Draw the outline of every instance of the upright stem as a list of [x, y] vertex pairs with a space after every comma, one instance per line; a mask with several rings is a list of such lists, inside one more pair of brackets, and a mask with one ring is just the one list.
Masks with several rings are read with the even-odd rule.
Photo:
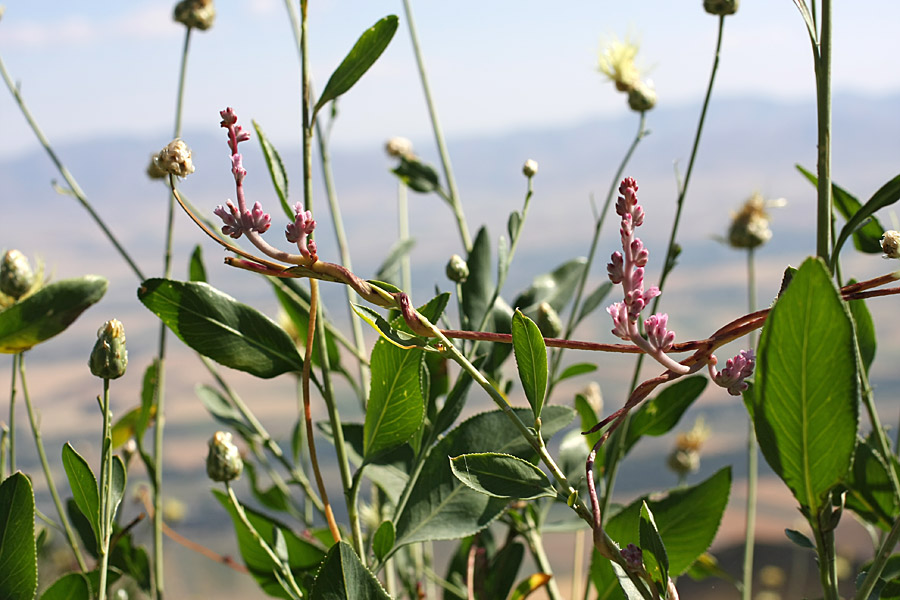
[[[814, 533], [818, 558], [820, 578], [823, 594], [823, 600], [839, 600], [837, 571], [833, 529], [824, 532], [819, 521], [819, 515], [813, 515], [816, 522], [811, 523]], [[824, 510], [830, 510], [829, 505]]]
[[468, 253], [472, 248], [472, 242], [461, 204], [449, 156], [433, 99], [431, 93], [423, 57], [420, 48], [410, 2], [409, 0], [403, 0], [404, 8], [413, 49], [416, 59], [421, 82], [442, 164], [443, 170], [448, 187], [450, 204], [455, 216], [458, 228], [464, 248]]
[[854, 600], [868, 600], [872, 591], [879, 580], [884, 568], [894, 549], [900, 540], [900, 516], [894, 522], [892, 527], [888, 534], [882, 542], [876, 554], [863, 582], [859, 587]]
[[107, 578], [112, 519], [111, 496], [112, 446], [110, 424], [109, 395], [109, 379], [103, 379], [103, 392], [101, 406], [103, 421], [101, 444], [100, 495], [100, 531], [99, 600], [105, 600], [106, 596]]
[[31, 401], [26, 382], [25, 369], [24, 353], [14, 355], [14, 362], [17, 358], [23, 396], [31, 428], [39, 458], [50, 493], [65, 533], [69, 545], [82, 572], [87, 573], [88, 569], [80, 550], [73, 530], [69, 522], [58, 493], [46, 455], [38, 422]]
[[[748, 421], [747, 456], [748, 471], [747, 480], [747, 494], [745, 518], [745, 534], [744, 547], [742, 600], [751, 600], [752, 594], [755, 537], [755, 528], [757, 505], [758, 467], [758, 444], [752, 419]], [[756, 312], [756, 297], [755, 252], [751, 247], [747, 252], [748, 286], [748, 313]], [[751, 348], [755, 346], [756, 331], [749, 335]]]
[[524, 529], [523, 534], [529, 546], [538, 568], [541, 572], [551, 576], [546, 585], [547, 592], [550, 600], [561, 600], [564, 598], [561, 594], [557, 582], [556, 577], [553, 577], [553, 570], [544, 548], [542, 540], [542, 536], [535, 523], [531, 519], [526, 517], [528, 522]]
[[[398, 181], [397, 195], [398, 203], [398, 230], [400, 242], [404, 242], [410, 238], [409, 225], [408, 202], [408, 190], [406, 185]], [[412, 294], [411, 273], [411, 264], [409, 253], [405, 253], [401, 258], [401, 288]], [[358, 322], [358, 318], [353, 321]]]
[[831, 122], [831, 56], [832, 34], [832, 0], [822, 0], [820, 41], [817, 59], [815, 61], [817, 96], [818, 135], [817, 190], [817, 240], [816, 247], [817, 255], [830, 264], [830, 254], [832, 246], [831, 231], [831, 222], [833, 217], [831, 183], [831, 155], [830, 144]]
[[15, 420], [15, 410], [16, 384], [17, 362], [17, 355], [13, 355], [12, 365], [10, 395], [9, 420], [9, 474], [16, 473], [16, 438], [15, 433], [16, 429]]

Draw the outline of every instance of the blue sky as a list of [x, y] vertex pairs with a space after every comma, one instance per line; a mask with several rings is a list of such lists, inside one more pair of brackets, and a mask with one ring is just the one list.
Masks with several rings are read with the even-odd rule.
[[[690, 103], [702, 98], [715, 44], [716, 19], [702, 11], [701, 1], [589, 2], [459, 2], [414, 2], [416, 21], [444, 127], [450, 136], [492, 133], [575, 122], [598, 114], [625, 113], [624, 100], [595, 70], [595, 56], [603, 38], [630, 35], [641, 40], [640, 64], [647, 68], [663, 103]], [[171, 21], [172, 2], [44, 2], [8, 0], [0, 28], [0, 54], [49, 137], [56, 143], [117, 133], [152, 134], [162, 140], [171, 135], [177, 71], [184, 29]], [[257, 118], [277, 144], [297, 141], [299, 77], [295, 50], [283, 3], [278, 0], [218, 1], [218, 19], [213, 29], [193, 35], [186, 100], [185, 131], [216, 130], [219, 109], [232, 104], [244, 119]], [[340, 103], [341, 115], [333, 134], [334, 143], [344, 146], [379, 145], [394, 134], [420, 139], [430, 134], [400, 1], [312, 0], [310, 34], [314, 76], [320, 87], [363, 29], [390, 12], [401, 16], [401, 27], [382, 59]], [[811, 51], [800, 15], [791, 0], [744, 0], [738, 14], [727, 19], [717, 94], [758, 96], [793, 100], [810, 99], [814, 91]], [[886, 0], [835, 2], [834, 90], [883, 95], [900, 90], [899, 3]], [[0, 158], [35, 146], [35, 141], [6, 91], [0, 92], [0, 129], [5, 133]]]

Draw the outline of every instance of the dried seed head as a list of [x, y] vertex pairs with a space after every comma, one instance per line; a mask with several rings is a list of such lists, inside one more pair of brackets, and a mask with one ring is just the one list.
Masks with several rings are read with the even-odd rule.
[[153, 159], [158, 169], [167, 174], [172, 174], [183, 178], [195, 171], [191, 157], [191, 150], [182, 139], [176, 139], [171, 142], [156, 155]]
[[218, 482], [226, 482], [238, 479], [243, 469], [243, 462], [237, 447], [232, 441], [232, 433], [217, 431], [209, 441], [209, 451], [206, 463], [208, 476], [212, 480]]
[[881, 242], [882, 249], [884, 253], [883, 258], [900, 258], [900, 232], [893, 230], [889, 230], [884, 232]]
[[173, 17], [174, 20], [183, 24], [189, 28], [195, 28], [201, 30], [206, 30], [212, 27], [216, 14], [214, 5], [212, 0], [183, 0], [175, 6]]
[[91, 353], [88, 363], [92, 374], [102, 379], [116, 379], [124, 375], [128, 362], [128, 358], [126, 346], [126, 340], [122, 323], [115, 318], [106, 322], [98, 331], [98, 338]]
[[755, 248], [764, 244], [772, 238], [772, 232], [769, 227], [770, 217], [766, 210], [767, 204], [762, 195], [756, 192], [748, 199], [737, 213], [733, 215], [728, 234], [728, 243], [735, 248]]

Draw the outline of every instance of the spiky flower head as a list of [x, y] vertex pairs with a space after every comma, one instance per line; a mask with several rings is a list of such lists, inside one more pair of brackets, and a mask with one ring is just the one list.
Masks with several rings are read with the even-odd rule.
[[884, 253], [883, 258], [900, 258], [900, 232], [893, 230], [884, 231], [883, 237], [881, 239], [881, 246]]
[[98, 331], [98, 338], [91, 353], [88, 363], [92, 374], [97, 377], [105, 379], [116, 379], [124, 375], [128, 362], [128, 357], [123, 324], [115, 318], [106, 322]]
[[728, 16], [736, 13], [739, 7], [739, 0], [704, 0], [703, 3], [704, 8], [707, 13], [718, 16]]
[[738, 212], [732, 214], [732, 220], [728, 233], [728, 243], [734, 248], [752, 249], [761, 246], [772, 238], [772, 232], [769, 227], [770, 217], [766, 209], [775, 206], [781, 206], [785, 203], [783, 199], [772, 200], [766, 201], [759, 192], [755, 192], [751, 197], [747, 199]]
[[524, 162], [523, 168], [523, 174], [529, 178], [533, 177], [537, 174], [538, 170], [538, 164], [534, 159], [529, 159]]
[[218, 431], [209, 440], [209, 450], [206, 462], [207, 474], [210, 479], [217, 482], [228, 482], [236, 479], [241, 475], [243, 468], [243, 462], [237, 447], [232, 441], [232, 433]]
[[159, 169], [167, 174], [172, 174], [182, 178], [195, 171], [191, 158], [191, 150], [182, 139], [175, 139], [159, 152], [154, 159], [154, 161]]
[[19, 299], [31, 290], [40, 278], [35, 275], [25, 255], [14, 248], [6, 252], [0, 264], [0, 291], [14, 301]]
[[213, 0], [183, 0], [176, 5], [174, 10], [173, 19], [189, 28], [195, 28], [199, 30], [206, 30], [212, 27], [216, 14]]
[[398, 136], [388, 140], [385, 145], [385, 151], [390, 157], [399, 158], [409, 158], [413, 157], [413, 146], [411, 141], [407, 138]]
[[639, 49], [638, 43], [627, 38], [623, 41], [614, 38], [600, 50], [598, 62], [598, 70], [609, 78], [615, 85], [617, 90], [627, 92], [640, 83], [640, 73], [635, 64], [635, 59]]

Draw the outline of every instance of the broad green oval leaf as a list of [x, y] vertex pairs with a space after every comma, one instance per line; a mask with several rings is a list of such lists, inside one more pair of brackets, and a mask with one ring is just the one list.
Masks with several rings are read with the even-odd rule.
[[255, 499], [264, 507], [277, 511], [286, 512], [290, 510], [291, 504], [288, 494], [274, 484], [265, 490], [257, 475], [257, 469], [253, 462], [247, 461], [244, 464], [244, 469], [250, 484], [250, 489]]
[[731, 469], [727, 466], [696, 486], [671, 490], [665, 498], [652, 500], [645, 497], [639, 499], [615, 515], [606, 524], [607, 533], [622, 546], [640, 541], [639, 522], [642, 503], [646, 502], [654, 517], [658, 532], [665, 546], [669, 564], [669, 576], [675, 577], [684, 573], [709, 547], [719, 527], [728, 499], [731, 483]]
[[314, 108], [313, 112], [314, 116], [321, 107], [348, 91], [375, 62], [387, 47], [395, 33], [398, 26], [398, 18], [394, 15], [390, 15], [381, 19], [363, 33], [349, 53], [342, 62], [332, 74]]
[[556, 493], [546, 475], [539, 468], [527, 461], [507, 454], [493, 453], [471, 453], [449, 459], [452, 472], [462, 483], [476, 491], [497, 498], [529, 500], [541, 497], [555, 497]]
[[35, 508], [33, 491], [29, 480], [23, 473], [17, 472], [0, 483], [0, 598], [7, 600], [33, 600], [37, 585], [37, 562], [34, 529]]
[[864, 226], [865, 221], [878, 210], [891, 205], [900, 200], [900, 174], [886, 183], [852, 216], [841, 230], [834, 245], [833, 256], [835, 260], [847, 238]]
[[[852, 468], [847, 483], [846, 507], [854, 512], [862, 519], [886, 531], [890, 530], [895, 518], [900, 512], [900, 506], [895, 495], [886, 463], [870, 443], [865, 440], [858, 440], [856, 447]], [[891, 461], [896, 471], [900, 474], [896, 458], [892, 456]]]
[[312, 600], [390, 600], [390, 596], [386, 593], [376, 578], [366, 568], [361, 562], [352, 548], [348, 543], [341, 541], [334, 545], [330, 550], [318, 573], [310, 596]]
[[198, 244], [195, 246], [190, 258], [189, 263], [188, 273], [190, 281], [199, 282], [207, 282], [207, 274], [202, 255], [202, 247]]
[[831, 489], [846, 478], [856, 442], [860, 395], [853, 323], [848, 310], [823, 263], [816, 259], [807, 259], [770, 312], [761, 336], [759, 357], [754, 389], [754, 424], [762, 452], [770, 466], [786, 483], [802, 506], [817, 515]]
[[105, 278], [94, 275], [88, 275], [83, 277], [59, 281], [49, 284], [25, 299], [0, 312], [0, 353], [17, 353], [25, 351], [42, 342], [55, 336], [65, 330], [86, 309], [100, 300], [106, 291], [108, 283]]
[[[534, 452], [505, 414], [498, 410], [473, 416], [451, 431], [433, 447], [410, 493], [408, 502], [402, 513], [395, 518], [397, 537], [395, 548], [407, 544], [420, 541], [461, 538], [475, 533], [485, 528], [505, 510], [509, 500], [490, 497], [475, 491], [461, 483], [452, 473], [448, 457], [474, 452], [492, 452], [509, 454], [527, 459], [534, 456]], [[549, 437], [567, 425], [573, 419], [573, 410], [567, 407], [551, 405], [545, 408], [542, 418], [542, 435]], [[514, 409], [521, 419], [528, 419], [530, 411], [526, 409]]]
[[399, 165], [391, 171], [411, 190], [420, 193], [429, 193], [439, 189], [440, 185], [439, 177], [435, 168], [429, 164], [423, 162], [419, 159], [414, 157], [401, 157]]
[[62, 461], [72, 492], [74, 501], [83, 515], [89, 522], [94, 533], [95, 541], [99, 542], [100, 525], [99, 520], [99, 511], [100, 507], [97, 481], [90, 467], [85, 459], [67, 442], [64, 446], [62, 452]]
[[424, 417], [425, 403], [421, 387], [424, 351], [417, 349], [404, 350], [381, 338], [374, 345], [370, 361], [371, 375], [371, 387], [364, 426], [364, 456], [368, 460], [409, 440], [421, 425]]
[[261, 127], [257, 121], [253, 120], [252, 123], [257, 135], [264, 158], [274, 187], [282, 208], [288, 220], [293, 222], [295, 216], [294, 211], [288, 201], [288, 180], [286, 170], [279, 154], [264, 133]]
[[271, 378], [286, 372], [301, 372], [302, 359], [289, 335], [270, 319], [255, 309], [240, 302], [205, 283], [182, 282], [164, 279], [147, 279], [138, 290], [138, 299], [165, 323], [180, 339], [197, 352], [221, 364], [263, 378]]
[[566, 305], [573, 296], [581, 277], [587, 261], [582, 256], [568, 261], [558, 267], [553, 271], [535, 277], [530, 287], [517, 297], [513, 304], [532, 319], [536, 319], [538, 306], [542, 301], [550, 304], [557, 313], [561, 313]]
[[538, 419], [541, 414], [546, 393], [548, 374], [547, 354], [544, 340], [538, 326], [530, 319], [517, 310], [513, 316], [512, 325], [512, 342], [519, 376], [527, 399], [532, 408], [534, 419]]
[[507, 229], [509, 236], [510, 240], [516, 240], [518, 236], [521, 225], [521, 215], [516, 211], [512, 211], [509, 216], [507, 225]]
[[98, 541], [95, 535], [90, 522], [83, 514], [73, 498], [67, 498], [66, 503], [66, 513], [71, 523], [83, 545], [86, 552], [92, 557], [96, 559], [99, 557], [98, 548]]
[[668, 582], [668, 559], [665, 547], [658, 531], [653, 515], [646, 502], [642, 502], [640, 511], [639, 534], [640, 543], [639, 545], [642, 550], [645, 568], [661, 590], [666, 589]]
[[641, 436], [661, 436], [668, 432], [675, 427], [684, 413], [705, 389], [708, 379], [704, 376], [692, 376], [680, 380], [664, 389], [655, 397], [645, 402], [639, 410], [633, 415], [626, 437], [626, 451], [631, 449]]
[[785, 529], [784, 532], [787, 538], [796, 545], [801, 548], [815, 550], [816, 548], [814, 543], [804, 534], [796, 530], [790, 529]]
[[41, 595], [40, 600], [91, 600], [91, 590], [87, 578], [80, 573], [73, 572], [62, 576], [55, 582]]
[[[311, 575], [327, 554], [318, 542], [298, 537], [286, 526], [268, 517], [245, 506], [244, 510], [250, 523], [264, 540], [274, 543], [277, 528], [283, 540], [283, 546], [286, 550], [290, 567], [298, 583], [302, 586], [306, 575]], [[265, 593], [275, 597], [289, 599], [289, 594], [283, 589], [276, 576], [278, 569], [275, 563], [260, 545], [240, 519], [233, 506], [224, 492], [214, 489], [213, 494], [231, 515], [236, 532], [239, 550], [247, 568]]]
[[494, 288], [492, 277], [490, 236], [486, 227], [482, 227], [477, 234], [466, 260], [470, 272], [466, 281], [461, 284], [462, 294], [462, 311], [467, 323], [467, 327], [474, 328], [479, 327], [489, 308], [488, 304], [493, 296]]
[[597, 366], [595, 364], [587, 363], [577, 363], [569, 366], [560, 374], [556, 380], [556, 384], [566, 379], [593, 372], [597, 370]]
[[384, 558], [393, 547], [395, 539], [395, 530], [393, 524], [389, 519], [381, 523], [373, 535], [372, 544], [372, 549], [376, 557], [380, 562]]
[[484, 578], [483, 588], [484, 592], [483, 597], [500, 599], [507, 598], [514, 583], [526, 551], [524, 545], [519, 542], [509, 542], [498, 551], [491, 560]]

